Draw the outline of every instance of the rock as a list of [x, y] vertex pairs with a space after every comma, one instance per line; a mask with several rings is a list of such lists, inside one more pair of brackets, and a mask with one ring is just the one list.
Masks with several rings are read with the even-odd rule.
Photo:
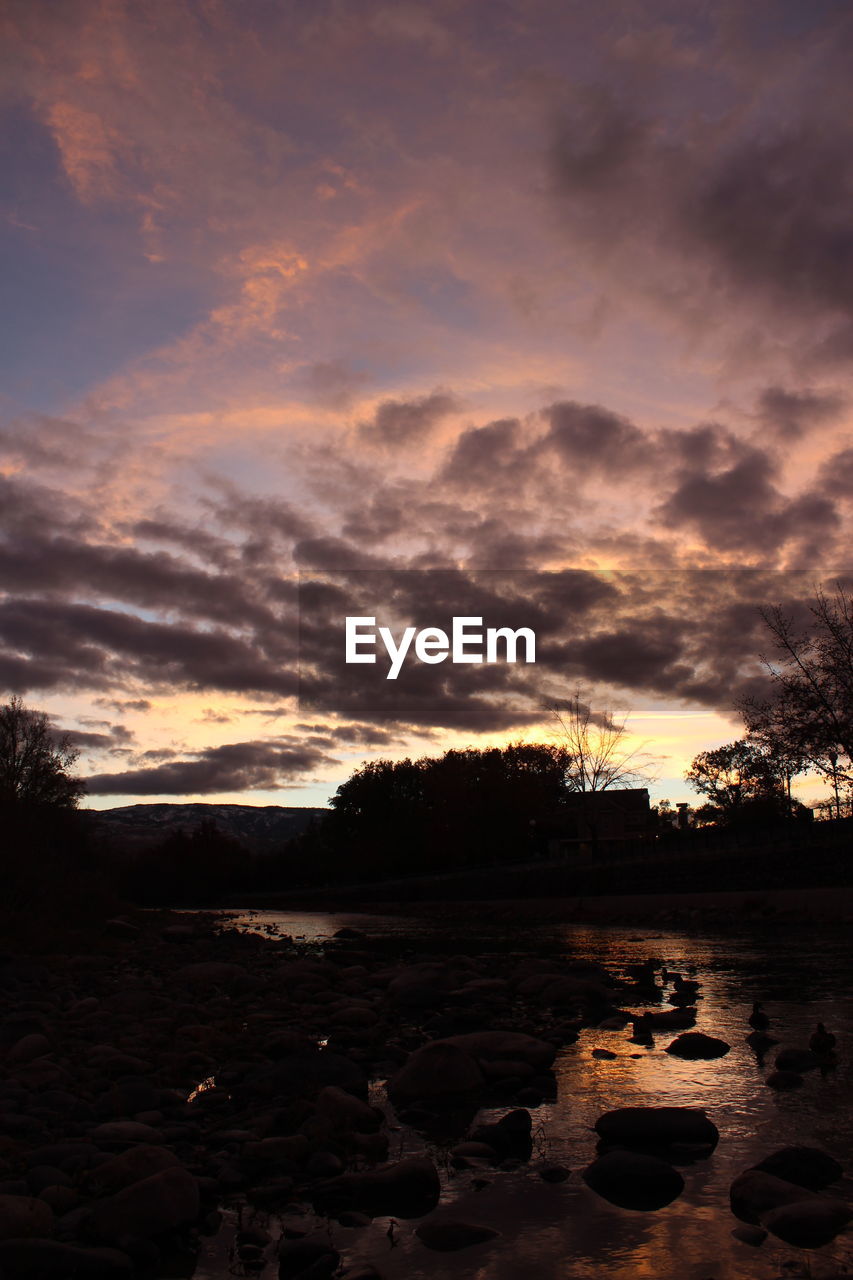
[[279, 1280], [294, 1280], [298, 1277], [310, 1275], [311, 1280], [322, 1280], [326, 1277], [331, 1277], [337, 1269], [341, 1257], [328, 1241], [321, 1241], [301, 1239], [282, 1242], [279, 1253]]
[[769, 1232], [786, 1243], [801, 1248], [811, 1249], [820, 1247], [831, 1242], [853, 1218], [853, 1213], [843, 1201], [812, 1196], [805, 1199], [785, 1204], [768, 1212], [761, 1220]]
[[802, 1076], [795, 1072], [786, 1070], [778, 1070], [771, 1073], [767, 1078], [765, 1082], [766, 1086], [777, 1091], [789, 1091], [801, 1087], [804, 1082]]
[[719, 1131], [703, 1110], [696, 1108], [668, 1107], [629, 1107], [611, 1111], [601, 1115], [594, 1126], [603, 1142], [616, 1144], [630, 1148], [663, 1148], [675, 1145], [706, 1146], [713, 1151], [719, 1139]]
[[490, 1061], [498, 1059], [515, 1059], [528, 1064], [538, 1070], [546, 1070], [551, 1066], [556, 1056], [557, 1050], [556, 1045], [519, 1032], [492, 1030], [471, 1032], [447, 1038], [436, 1043], [450, 1044], [463, 1050], [473, 1057]]
[[241, 965], [218, 961], [201, 961], [184, 966], [173, 973], [173, 980], [182, 985], [207, 988], [220, 987], [230, 987], [237, 983], [242, 984], [249, 976], [247, 970]]
[[594, 1058], [605, 1060], [611, 1060], [616, 1059], [618, 1055], [613, 1051], [602, 1048], [597, 1048], [592, 1050], [591, 1055]]
[[104, 924], [104, 932], [110, 936], [130, 941], [138, 939], [141, 933], [140, 928], [123, 918], [114, 918], [107, 920]]
[[73, 1187], [57, 1184], [45, 1187], [38, 1194], [38, 1198], [43, 1200], [51, 1209], [57, 1217], [61, 1217], [77, 1208], [80, 1202], [80, 1195]]
[[414, 1051], [401, 1069], [392, 1078], [388, 1086], [389, 1095], [396, 1103], [424, 1099], [437, 1100], [454, 1099], [479, 1089], [484, 1084], [484, 1076], [475, 1058], [462, 1047], [443, 1041], [434, 1041]]
[[818, 1068], [821, 1064], [821, 1058], [810, 1049], [786, 1048], [778, 1053], [775, 1060], [775, 1066], [778, 1071], [801, 1073]]
[[26, 1175], [27, 1189], [32, 1195], [39, 1195], [45, 1188], [53, 1186], [62, 1186], [69, 1187], [73, 1184], [70, 1176], [63, 1171], [53, 1166], [32, 1166]]
[[780, 1149], [764, 1159], [754, 1167], [791, 1183], [813, 1190], [820, 1190], [841, 1178], [843, 1174], [843, 1169], [839, 1162], [818, 1148], [803, 1146], [791, 1146]]
[[697, 1013], [696, 1007], [687, 1007], [654, 1012], [650, 1012], [649, 1025], [655, 1030], [673, 1030], [690, 1028], [695, 1025]]
[[452, 1219], [431, 1220], [421, 1223], [414, 1232], [426, 1247], [437, 1251], [446, 1252], [457, 1251], [496, 1237], [501, 1233], [488, 1227]]
[[129, 1146], [136, 1143], [153, 1144], [160, 1144], [162, 1140], [162, 1134], [151, 1126], [128, 1120], [103, 1123], [92, 1130], [89, 1135], [93, 1143], [99, 1146], [107, 1146], [114, 1145]]
[[198, 1216], [200, 1204], [199, 1191], [196, 1181], [182, 1166], [165, 1169], [123, 1189], [106, 1200], [96, 1202], [93, 1208], [93, 1219], [98, 1232], [107, 1239], [117, 1239], [124, 1236], [138, 1236], [145, 1238], [184, 1224], [193, 1222]]
[[106, 1119], [124, 1117], [133, 1117], [142, 1112], [157, 1110], [160, 1092], [150, 1081], [139, 1078], [131, 1078], [119, 1082], [96, 1099], [95, 1109], [99, 1117]]
[[40, 1033], [32, 1033], [24, 1036], [16, 1042], [8, 1052], [7, 1061], [9, 1065], [26, 1063], [43, 1056], [51, 1051], [51, 1044], [47, 1037]]
[[180, 1162], [176, 1156], [165, 1147], [142, 1144], [126, 1151], [100, 1164], [89, 1176], [89, 1181], [111, 1194], [168, 1168], [179, 1166]]
[[38, 1198], [22, 1195], [0, 1195], [0, 1240], [35, 1237], [45, 1237], [52, 1235], [54, 1224], [54, 1214], [48, 1205]]
[[132, 1273], [131, 1259], [125, 1254], [115, 1249], [79, 1248], [66, 1243], [43, 1239], [10, 1239], [0, 1243], [0, 1268], [4, 1277], [15, 1277], [23, 1280], [68, 1280], [71, 1276], [94, 1280], [130, 1280]]
[[655, 1157], [624, 1150], [613, 1150], [592, 1163], [582, 1173], [583, 1181], [603, 1198], [619, 1207], [646, 1211], [659, 1209], [675, 1200], [684, 1188], [684, 1181], [680, 1174], [668, 1163]]
[[570, 1176], [570, 1171], [567, 1167], [557, 1164], [549, 1164], [541, 1167], [538, 1172], [541, 1179], [546, 1182], [555, 1184], [565, 1182]]
[[336, 1086], [327, 1086], [321, 1090], [316, 1099], [316, 1111], [318, 1115], [328, 1119], [335, 1130], [351, 1130], [363, 1133], [374, 1133], [380, 1128], [382, 1118], [380, 1114], [366, 1103], [344, 1090]]
[[303, 1163], [307, 1159], [310, 1149], [309, 1139], [303, 1134], [275, 1136], [244, 1144], [242, 1153], [245, 1160], [274, 1164], [285, 1162]]
[[678, 1036], [664, 1051], [670, 1054], [688, 1060], [713, 1059], [720, 1058], [729, 1052], [731, 1047], [727, 1042], [704, 1034], [700, 1032], [687, 1032]]
[[730, 1187], [730, 1203], [732, 1211], [741, 1221], [757, 1225], [766, 1213], [778, 1207], [804, 1199], [803, 1188], [759, 1169], [749, 1169], [735, 1178]]
[[440, 1184], [437, 1171], [432, 1161], [424, 1157], [412, 1157], [379, 1169], [366, 1172], [345, 1174], [324, 1184], [315, 1192], [315, 1203], [321, 1211], [335, 1213], [348, 1209], [360, 1210], [373, 1216], [389, 1215], [404, 1218], [420, 1217], [435, 1208], [440, 1198]]
[[161, 938], [165, 941], [180, 944], [192, 941], [198, 936], [194, 927], [190, 925], [172, 924], [161, 929], [160, 934]]
[[479, 1159], [495, 1160], [499, 1157], [496, 1148], [484, 1141], [467, 1140], [451, 1148], [450, 1155], [464, 1160]]
[[753, 1247], [760, 1247], [767, 1238], [768, 1234], [766, 1230], [757, 1226], [743, 1225], [732, 1230], [731, 1235], [740, 1241]]
[[306, 1174], [312, 1178], [329, 1179], [342, 1174], [344, 1170], [343, 1162], [331, 1151], [315, 1151], [308, 1160], [305, 1167]]
[[501, 1158], [514, 1157], [528, 1160], [532, 1151], [532, 1142], [531, 1138], [532, 1122], [529, 1112], [525, 1109], [517, 1109], [505, 1115], [495, 1123], [478, 1126], [473, 1129], [470, 1136], [472, 1141], [490, 1146]]

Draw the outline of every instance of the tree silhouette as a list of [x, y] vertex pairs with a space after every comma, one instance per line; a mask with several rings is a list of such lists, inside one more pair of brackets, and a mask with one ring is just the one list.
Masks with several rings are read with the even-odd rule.
[[772, 698], [764, 701], [749, 699], [739, 705], [750, 735], [764, 742], [797, 773], [808, 765], [832, 784], [839, 815], [841, 787], [853, 783], [853, 601], [839, 582], [831, 596], [818, 587], [811, 609], [812, 623], [808, 629], [798, 629], [780, 606], [760, 611], [774, 641], [775, 657], [761, 659], [773, 682]]
[[46, 713], [26, 708], [19, 696], [13, 696], [10, 702], [0, 708], [0, 803], [6, 806], [35, 806], [66, 809], [75, 808], [85, 791], [85, 784], [69, 773], [79, 754], [66, 735], [58, 738], [53, 735]]
[[582, 688], [578, 686], [569, 702], [549, 708], [556, 724], [559, 747], [566, 760], [565, 783], [568, 792], [577, 795], [583, 821], [594, 853], [598, 850], [598, 826], [599, 794], [607, 790], [622, 789], [649, 782], [654, 761], [642, 746], [628, 748], [624, 742], [628, 732], [625, 718], [618, 720], [612, 710], [594, 714]]

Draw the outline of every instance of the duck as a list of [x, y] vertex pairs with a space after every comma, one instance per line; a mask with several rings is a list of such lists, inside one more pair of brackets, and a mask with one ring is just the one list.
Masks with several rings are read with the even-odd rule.
[[820, 1056], [828, 1055], [834, 1050], [836, 1043], [836, 1039], [835, 1035], [828, 1031], [822, 1022], [818, 1022], [816, 1028], [809, 1041], [809, 1048], [816, 1054]]
[[648, 1047], [654, 1047], [654, 1040], [652, 1032], [652, 1014], [646, 1010], [639, 1018], [632, 1019], [633, 1031], [631, 1038], [631, 1042]]
[[770, 1020], [767, 1014], [763, 1011], [761, 1002], [754, 1002], [752, 1012], [748, 1020], [749, 1024], [757, 1031], [766, 1031], [770, 1025]]

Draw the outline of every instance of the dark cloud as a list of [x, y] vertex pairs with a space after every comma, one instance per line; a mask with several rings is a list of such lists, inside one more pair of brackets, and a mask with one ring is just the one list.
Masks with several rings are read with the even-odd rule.
[[120, 773], [92, 775], [84, 779], [89, 795], [188, 795], [261, 789], [270, 790], [283, 789], [321, 766], [339, 763], [334, 758], [293, 738], [280, 738], [275, 740], [235, 743], [209, 748], [188, 759], [172, 759], [155, 767], [132, 770]]
[[853, 500], [853, 446], [833, 454], [822, 463], [819, 472], [819, 480], [822, 487], [828, 494], [842, 500]]
[[520, 438], [521, 424], [515, 417], [495, 421], [481, 427], [466, 429], [459, 435], [451, 452], [440, 473], [440, 481], [446, 484], [474, 489], [485, 489], [505, 486], [509, 483], [517, 484], [522, 481], [527, 470], [527, 455]]
[[379, 403], [371, 421], [360, 425], [360, 435], [363, 440], [397, 448], [424, 443], [442, 419], [462, 408], [461, 402], [449, 392], [437, 390], [430, 394], [409, 400], [388, 399]]
[[[148, 621], [130, 613], [67, 602], [21, 600], [0, 603], [0, 635], [9, 649], [28, 655], [30, 668], [29, 688], [55, 687], [102, 688], [132, 679], [145, 680], [156, 688], [166, 685], [240, 692], [262, 692], [290, 696], [298, 690], [296, 673], [287, 667], [288, 647], [282, 642], [278, 652], [267, 651], [260, 642], [218, 630], [202, 630], [182, 625]], [[274, 632], [265, 638], [271, 649], [277, 642]], [[295, 643], [288, 656], [295, 663]]]
[[835, 420], [845, 407], [848, 399], [840, 393], [831, 391], [820, 392], [811, 389], [787, 390], [775, 385], [763, 390], [756, 403], [756, 417], [763, 428], [785, 439], [796, 439], [810, 428]]
[[[769, 12], [760, 21], [761, 37], [734, 18], [728, 6], [710, 16], [708, 37], [717, 54], [703, 57], [688, 91], [679, 75], [615, 77], [603, 69], [601, 82], [569, 90], [552, 134], [547, 163], [556, 210], [575, 243], [594, 253], [598, 267], [687, 323], [693, 334], [735, 324], [741, 332], [736, 344], [757, 327], [797, 358], [848, 362], [853, 354], [853, 230], [849, 214], [853, 192], [849, 64], [852, 28], [843, 6], [823, 8], [810, 35], [809, 56], [796, 63], [789, 58], [796, 45], [788, 39], [787, 58], [766, 37], [776, 22]], [[785, 83], [784, 110], [777, 96]]]
[[709, 547], [751, 555], [771, 554], [790, 540], [806, 540], [834, 535], [839, 526], [839, 517], [831, 500], [817, 493], [804, 493], [793, 499], [786, 499], [773, 484], [775, 467], [768, 455], [760, 450], [751, 450], [732, 466], [714, 473], [701, 469], [686, 472], [671, 495], [658, 509], [658, 515], [669, 528], [693, 528]]
[[587, 405], [574, 402], [557, 402], [542, 411], [550, 428], [543, 444], [550, 447], [581, 479], [587, 471], [617, 475], [622, 471], [630, 472], [655, 465], [655, 452], [648, 437], [627, 419], [598, 405]]

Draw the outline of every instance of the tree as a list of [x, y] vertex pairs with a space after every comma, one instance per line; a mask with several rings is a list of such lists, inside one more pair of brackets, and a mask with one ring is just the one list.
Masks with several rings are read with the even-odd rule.
[[617, 720], [611, 710], [594, 715], [579, 685], [568, 703], [551, 708], [558, 732], [559, 745], [566, 758], [565, 783], [569, 792], [577, 795], [594, 854], [598, 846], [597, 795], [605, 790], [627, 788], [649, 780], [652, 759], [641, 746], [632, 749], [625, 746], [626, 719]]
[[75, 809], [85, 790], [85, 784], [69, 773], [79, 754], [66, 735], [58, 738], [51, 731], [47, 714], [25, 707], [20, 697], [14, 696], [10, 702], [0, 708], [0, 802], [7, 806], [34, 806], [63, 809]]
[[760, 612], [774, 640], [775, 657], [761, 657], [773, 683], [772, 696], [766, 700], [745, 699], [740, 708], [750, 734], [768, 744], [780, 758], [786, 758], [796, 773], [810, 766], [832, 784], [839, 815], [841, 789], [853, 781], [853, 601], [839, 582], [831, 596], [818, 587], [811, 609], [812, 619], [809, 629], [798, 629], [779, 605]]
[[[749, 811], [755, 816], [767, 816], [768, 812], [777, 815], [787, 807], [779, 769], [769, 754], [756, 742], [743, 738], [709, 751], [698, 753], [685, 776], [692, 787], [707, 798], [716, 814], [723, 822], [730, 823], [744, 817]], [[710, 813], [704, 805], [702, 817], [711, 817]]]

